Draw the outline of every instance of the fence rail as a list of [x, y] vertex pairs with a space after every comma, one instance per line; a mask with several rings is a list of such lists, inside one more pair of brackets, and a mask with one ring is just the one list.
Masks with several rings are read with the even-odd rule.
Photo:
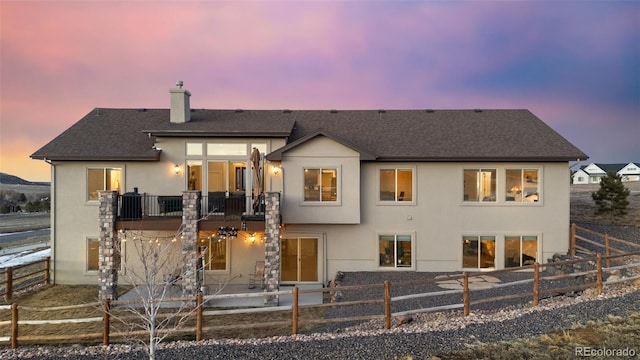
[[[603, 282], [603, 274], [622, 269], [640, 269], [640, 262], [634, 261], [640, 252], [606, 256], [599, 254], [595, 257], [533, 265], [532, 278], [512, 281], [479, 288], [470, 288], [468, 279], [476, 276], [491, 275], [493, 271], [480, 274], [465, 272], [459, 276], [419, 281], [393, 283], [393, 288], [409, 285], [418, 285], [431, 284], [439, 280], [462, 279], [462, 289], [456, 290], [435, 291], [391, 297], [392, 283], [386, 280], [383, 284], [377, 284], [301, 290], [295, 287], [291, 290], [268, 293], [230, 294], [204, 296], [200, 293], [194, 298], [167, 298], [166, 302], [189, 301], [194, 303], [193, 308], [188, 310], [188, 317], [196, 320], [195, 326], [181, 328], [178, 332], [182, 334], [194, 334], [196, 340], [201, 340], [205, 331], [257, 328], [277, 326], [291, 326], [291, 335], [296, 335], [300, 325], [315, 325], [376, 320], [384, 320], [384, 327], [390, 330], [392, 318], [397, 316], [456, 309], [463, 309], [464, 317], [469, 315], [471, 307], [493, 302], [530, 297], [535, 307], [543, 297], [591, 288], [595, 288], [598, 294], [603, 293], [605, 287], [616, 283], [633, 281], [640, 277], [636, 275], [609, 282]], [[96, 303], [43, 308], [20, 306], [16, 303], [0, 307], [0, 311], [11, 310], [11, 320], [0, 320], [0, 328], [10, 326], [9, 336], [0, 336], [0, 341], [9, 342], [12, 348], [16, 348], [20, 342], [57, 341], [68, 342], [79, 340], [103, 339], [103, 344], [109, 344], [112, 338], [124, 338], [145, 333], [138, 331], [119, 332], [111, 330], [111, 311], [118, 306], [134, 305], [136, 301], [106, 301], [102, 304]], [[203, 304], [208, 301], [224, 298], [241, 298], [292, 294], [293, 306], [240, 309], [205, 310]], [[92, 323], [104, 323], [103, 333], [93, 333], [80, 335], [19, 335], [20, 325], [43, 326], [49, 324], [83, 324]], [[377, 298], [371, 299], [299, 306], [299, 293], [375, 290], [383, 290]], [[319, 319], [300, 319], [299, 314], [301, 308], [347, 307], [361, 304], [383, 305], [376, 314]], [[213, 325], [209, 323], [213, 317], [234, 314], [245, 314], [269, 312], [291, 312], [291, 320], [241, 324]], [[33, 311], [37, 312], [79, 309], [88, 307], [102, 308], [102, 315], [83, 318], [48, 320], [31, 319], [27, 320], [20, 320], [19, 315], [21, 311]], [[449, 296], [461, 295], [458, 300], [449, 304], [392, 312], [393, 305], [403, 301], [427, 297]], [[531, 284], [530, 291], [516, 291], [516, 293], [471, 300], [470, 293], [481, 292], [485, 290], [519, 286]], [[574, 271], [565, 274], [541, 276], [541, 268], [556, 268], [581, 263], [595, 263], [595, 269], [585, 271]], [[556, 280], [579, 277], [585, 280], [583, 284], [543, 289], [542, 284], [550, 284]], [[634, 262], [614, 267], [603, 267], [603, 262], [616, 259], [620, 260], [624, 259]], [[498, 273], [521, 271], [518, 267], [513, 269], [494, 271]]]
[[[20, 265], [4, 268], [0, 270], [0, 275], [4, 280], [1, 282], [4, 294], [4, 298], [5, 302], [10, 302], [14, 292], [28, 288], [36, 285], [43, 284], [48, 285], [50, 282], [50, 256], [44, 259]], [[37, 268], [35, 270], [31, 269], [39, 265], [43, 265], [43, 269]]]

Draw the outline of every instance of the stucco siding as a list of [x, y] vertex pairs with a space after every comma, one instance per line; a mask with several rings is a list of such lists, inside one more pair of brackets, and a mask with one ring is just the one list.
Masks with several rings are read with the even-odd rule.
[[[317, 137], [296, 148], [286, 152], [282, 162], [284, 177], [284, 187], [282, 201], [282, 215], [284, 223], [301, 224], [328, 223], [356, 224], [360, 222], [360, 166], [359, 153], [326, 137]], [[321, 202], [310, 202], [304, 201], [305, 192], [304, 173], [305, 168], [337, 169], [337, 201]]]

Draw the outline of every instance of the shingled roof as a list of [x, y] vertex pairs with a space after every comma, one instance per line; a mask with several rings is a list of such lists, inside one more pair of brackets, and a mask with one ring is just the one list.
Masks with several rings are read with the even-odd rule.
[[280, 111], [274, 110], [191, 110], [191, 121], [184, 123], [170, 123], [168, 109], [99, 109], [92, 111], [75, 124], [32, 155], [33, 159], [66, 160], [129, 160], [152, 161], [159, 159], [159, 150], [153, 149], [154, 137], [244, 137], [287, 138], [287, 145], [266, 156], [272, 160], [280, 159], [287, 150], [317, 136], [327, 136], [363, 154], [363, 160], [392, 161], [557, 161], [584, 160], [588, 157], [528, 110], [347, 110], [343, 111], [313, 110]]

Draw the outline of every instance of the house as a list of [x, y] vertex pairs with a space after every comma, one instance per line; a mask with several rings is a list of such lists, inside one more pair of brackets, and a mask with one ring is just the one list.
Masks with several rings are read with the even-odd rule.
[[103, 289], [118, 284], [114, 247], [122, 243], [122, 256], [131, 257], [131, 240], [176, 240], [176, 231], [181, 228], [175, 251], [187, 254], [182, 269], [184, 294], [190, 294], [221, 276], [243, 274], [233, 281], [245, 284], [257, 261], [265, 261], [265, 283], [269, 292], [285, 284], [326, 283], [338, 271], [413, 271], [424, 272], [499, 269], [546, 261], [556, 253], [566, 253], [569, 245], [569, 162], [588, 157], [528, 110], [204, 110], [190, 107], [190, 93], [180, 86], [170, 90], [171, 109], [118, 109], [96, 108], [31, 156], [52, 164], [52, 235], [54, 282], [68, 284], [101, 284]]
[[621, 164], [613, 164], [591, 163], [590, 164], [582, 167], [572, 174], [572, 184], [599, 184], [602, 177], [606, 176], [607, 172], [612, 172], [621, 176], [623, 182], [634, 181], [640, 181], [640, 166], [635, 163]]

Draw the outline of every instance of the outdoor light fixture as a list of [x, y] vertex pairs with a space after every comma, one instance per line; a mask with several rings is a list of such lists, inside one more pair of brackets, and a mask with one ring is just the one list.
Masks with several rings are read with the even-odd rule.
[[281, 167], [275, 166], [273, 168], [273, 173], [274, 175], [278, 175], [279, 174], [281, 169], [279, 168]]
[[260, 237], [254, 232], [255, 233], [251, 233], [247, 238], [246, 236], [246, 243], [249, 245], [255, 245], [260, 243]]
[[224, 226], [226, 227], [219, 227], [217, 233], [218, 237], [227, 238], [233, 238], [237, 237], [238, 231], [238, 229], [234, 227], [230, 227]]
[[180, 166], [177, 163], [174, 167], [174, 171], [176, 175], [179, 175], [181, 170]]

